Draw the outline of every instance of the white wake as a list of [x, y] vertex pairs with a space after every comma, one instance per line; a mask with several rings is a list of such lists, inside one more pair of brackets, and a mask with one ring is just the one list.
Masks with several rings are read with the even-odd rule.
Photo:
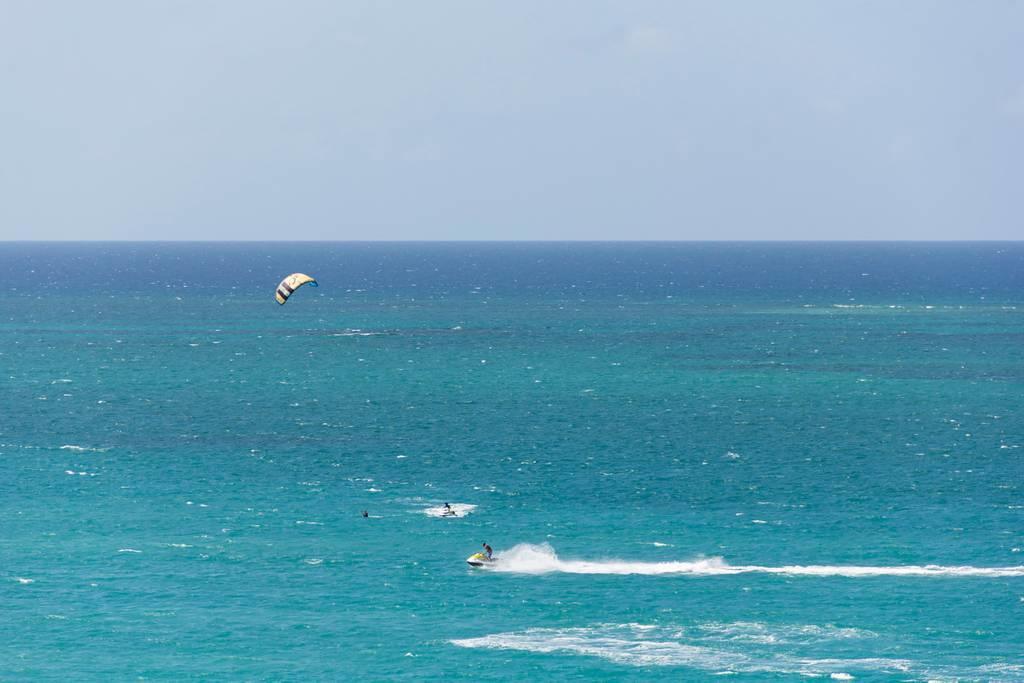
[[453, 503], [449, 506], [454, 514], [449, 513], [443, 505], [424, 508], [423, 513], [432, 517], [463, 517], [472, 513], [478, 506], [474, 504], [462, 503]]
[[795, 576], [836, 576], [849, 577], [902, 576], [920, 577], [931, 576], [981, 577], [1024, 577], [1024, 566], [990, 567], [925, 565], [866, 566], [858, 565], [795, 565], [773, 566], [751, 565], [730, 565], [718, 556], [688, 561], [644, 562], [612, 559], [600, 560], [562, 560], [550, 545], [520, 544], [496, 554], [499, 560], [493, 567], [493, 571], [527, 574], [565, 573], [576, 574], [635, 575], [687, 575], [710, 576], [759, 573]]

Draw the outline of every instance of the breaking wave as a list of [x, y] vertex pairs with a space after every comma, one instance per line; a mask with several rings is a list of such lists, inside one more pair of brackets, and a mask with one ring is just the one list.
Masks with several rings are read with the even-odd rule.
[[612, 559], [602, 560], [562, 560], [550, 545], [520, 544], [496, 554], [499, 560], [491, 570], [495, 571], [525, 574], [541, 574], [552, 573], [626, 575], [682, 575], [713, 576], [758, 573], [794, 576], [837, 576], [853, 578], [883, 576], [938, 577], [1024, 577], [1024, 566], [990, 567], [925, 565], [868, 566], [854, 565], [795, 565], [773, 566], [751, 565], [730, 565], [719, 557], [697, 559], [689, 561], [645, 562]]

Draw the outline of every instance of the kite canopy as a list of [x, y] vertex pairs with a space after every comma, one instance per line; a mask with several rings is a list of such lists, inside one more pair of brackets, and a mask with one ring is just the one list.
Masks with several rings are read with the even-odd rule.
[[284, 278], [277, 287], [275, 300], [282, 305], [286, 303], [291, 294], [300, 287], [307, 284], [314, 287], [318, 286], [315, 279], [302, 273], [294, 273]]

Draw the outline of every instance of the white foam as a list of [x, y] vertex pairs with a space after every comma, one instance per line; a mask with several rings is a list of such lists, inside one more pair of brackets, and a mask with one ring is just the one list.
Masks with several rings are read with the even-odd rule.
[[120, 553], [141, 553], [142, 551], [137, 549], [129, 548], [122, 548], [117, 551]]
[[102, 448], [88, 447], [70, 444], [66, 444], [59, 447], [60, 450], [67, 450], [75, 452], [105, 452], [109, 448]]
[[14, 580], [23, 585], [27, 585], [33, 583], [34, 579], [27, 578], [23, 577], [14, 577]]
[[581, 628], [577, 629], [533, 629], [520, 633], [501, 633], [475, 638], [452, 640], [452, 644], [460, 647], [513, 650], [541, 653], [565, 652], [600, 657], [617, 663], [638, 666], [688, 666], [704, 669], [731, 668], [745, 670], [748, 658], [743, 655], [670, 641], [648, 640], [633, 637], [628, 633], [618, 634], [614, 630]]
[[992, 676], [993, 674], [1013, 676], [1010, 680], [1024, 680], [1024, 664], [1019, 664], [1000, 662], [982, 666], [978, 668], [979, 672], [987, 676]]
[[1024, 577], [1024, 566], [990, 567], [925, 565], [870, 566], [848, 565], [795, 565], [773, 566], [751, 565], [729, 565], [721, 557], [702, 558], [689, 561], [643, 562], [612, 559], [602, 560], [561, 560], [550, 544], [520, 544], [496, 554], [500, 561], [490, 570], [495, 571], [528, 574], [543, 574], [556, 572], [577, 574], [634, 575], [683, 575], [714, 576], [759, 573], [795, 576], [837, 576], [853, 578], [884, 576], [925, 577]]
[[447, 510], [443, 505], [425, 508], [421, 511], [427, 515], [433, 517], [463, 517], [472, 513], [478, 506], [474, 504], [462, 503], [452, 503], [450, 505], [455, 514], [446, 514]]
[[840, 640], [869, 639], [878, 638], [877, 634], [868, 630], [831, 625], [799, 624], [768, 624], [761, 622], [738, 621], [729, 623], [711, 622], [700, 624], [697, 628], [700, 635], [723, 641], [734, 642], [772, 644], [799, 644], [803, 645]]
[[[659, 627], [636, 624], [599, 624], [594, 626], [579, 628], [539, 628], [449, 641], [458, 647], [509, 650], [542, 653], [566, 653], [598, 657], [620, 664], [642, 667], [657, 666], [687, 667], [721, 674], [740, 673], [768, 673], [813, 676], [835, 675], [850, 676], [849, 671], [880, 673], [904, 673], [921, 668], [910, 660], [879, 658], [849, 659], [816, 659], [796, 656], [786, 652], [749, 654], [729, 649], [729, 643], [707, 638], [701, 634], [699, 625], [693, 634], [679, 627]], [[791, 630], [799, 630], [807, 625], [782, 627]]]

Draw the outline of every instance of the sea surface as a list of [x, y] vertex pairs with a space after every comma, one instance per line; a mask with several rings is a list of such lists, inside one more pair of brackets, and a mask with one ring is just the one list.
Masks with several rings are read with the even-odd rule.
[[[0, 243], [0, 557], [0, 680], [715, 680], [1024, 681], [1024, 243]], [[279, 307], [272, 296], [279, 280], [297, 270], [318, 278]], [[492, 545], [499, 562], [491, 569], [473, 569], [463, 561], [484, 543]], [[440, 516], [447, 501], [459, 516]]]

